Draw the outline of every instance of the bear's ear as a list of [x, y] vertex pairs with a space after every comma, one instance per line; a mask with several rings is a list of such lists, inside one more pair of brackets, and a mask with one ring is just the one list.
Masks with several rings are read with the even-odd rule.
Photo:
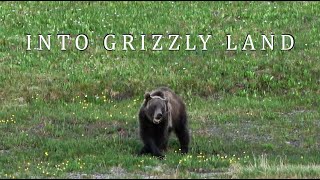
[[150, 93], [146, 92], [148, 93], [145, 93], [144, 98], [145, 98], [145, 102], [148, 102], [151, 98]]

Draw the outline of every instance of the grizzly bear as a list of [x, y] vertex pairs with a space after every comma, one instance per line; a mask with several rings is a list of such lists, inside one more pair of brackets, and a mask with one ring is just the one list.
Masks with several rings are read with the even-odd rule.
[[144, 145], [139, 154], [141, 155], [146, 154], [150, 154], [157, 157], [162, 159], [164, 157], [162, 152], [167, 150], [167, 146], [169, 137], [172, 130], [173, 130], [179, 140], [181, 149], [181, 153], [188, 153], [189, 143], [190, 139], [189, 135], [188, 124], [186, 109], [185, 105], [181, 98], [177, 95], [170, 89], [166, 87], [161, 87], [151, 92], [145, 93], [144, 97], [144, 101], [139, 111], [139, 119], [140, 137]]

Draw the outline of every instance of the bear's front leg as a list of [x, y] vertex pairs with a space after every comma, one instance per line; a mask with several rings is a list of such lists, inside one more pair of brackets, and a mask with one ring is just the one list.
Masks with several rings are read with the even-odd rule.
[[141, 149], [140, 154], [144, 154], [149, 153], [152, 155], [162, 159], [164, 157], [161, 153], [159, 148], [156, 146], [155, 141], [150, 138], [148, 138], [144, 140], [144, 147]]
[[142, 155], [150, 153], [150, 149], [146, 146], [142, 146], [144, 147], [140, 150], [139, 155]]

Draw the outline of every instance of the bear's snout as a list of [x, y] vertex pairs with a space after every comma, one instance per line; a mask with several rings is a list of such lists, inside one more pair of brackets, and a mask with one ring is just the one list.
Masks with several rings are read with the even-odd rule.
[[157, 108], [154, 113], [153, 120], [153, 121], [155, 124], [159, 124], [161, 122], [163, 115], [161, 108]]
[[158, 115], [157, 113], [155, 119], [161, 119], [162, 117], [162, 113], [158, 113]]
[[155, 115], [153, 119], [153, 123], [155, 124], [159, 124], [161, 121], [163, 116], [162, 113], [155, 113]]

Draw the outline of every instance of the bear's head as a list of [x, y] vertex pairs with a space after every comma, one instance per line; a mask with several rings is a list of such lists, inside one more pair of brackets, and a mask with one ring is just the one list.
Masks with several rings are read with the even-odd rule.
[[151, 96], [150, 93], [146, 93], [144, 97], [145, 97], [145, 109], [146, 115], [151, 122], [155, 124], [159, 124], [162, 122], [166, 121], [168, 116], [168, 100], [160, 96]]

